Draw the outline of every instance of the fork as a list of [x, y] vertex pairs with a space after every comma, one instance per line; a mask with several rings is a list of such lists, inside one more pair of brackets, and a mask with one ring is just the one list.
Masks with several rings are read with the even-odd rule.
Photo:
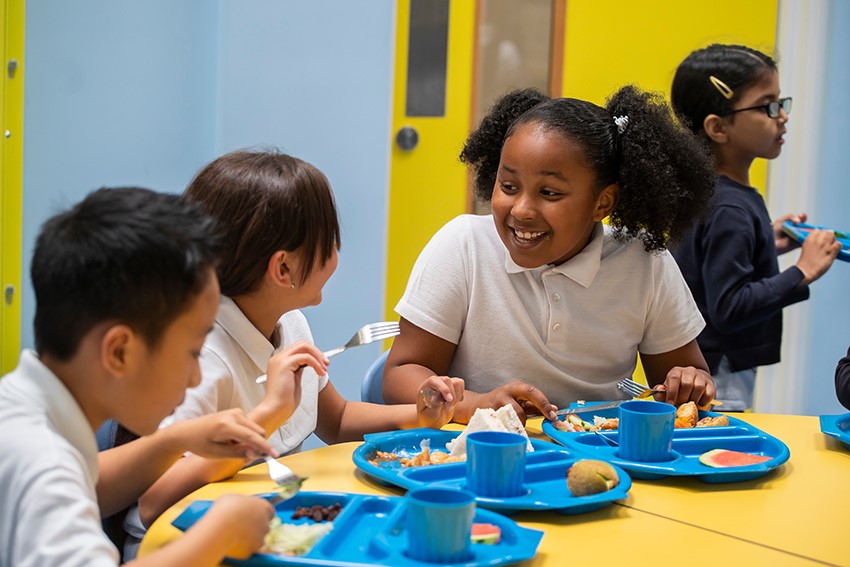
[[368, 324], [360, 328], [345, 345], [324, 352], [325, 356], [331, 357], [344, 351], [349, 348], [360, 346], [395, 336], [400, 333], [399, 322], [380, 322]]
[[662, 392], [664, 390], [647, 388], [647, 387], [629, 378], [626, 378], [616, 384], [617, 388], [628, 395], [637, 398], [643, 399], [648, 398], [652, 398], [655, 393]]
[[297, 476], [291, 469], [274, 458], [266, 455], [265, 460], [268, 466], [270, 478], [278, 485], [275, 495], [269, 500], [273, 505], [288, 500], [297, 494], [306, 478]]
[[[627, 394], [635, 398], [642, 399], [655, 399], [653, 394], [663, 392], [665, 391], [657, 388], [649, 388], [629, 378], [627, 378], [617, 383], [617, 388]], [[712, 400], [706, 407], [722, 405], [722, 402], [718, 400]]]
[[593, 430], [594, 433], [606, 444], [613, 447], [617, 447], [619, 446], [618, 442], [608, 438], [606, 435], [604, 435], [597, 430]]
[[[365, 345], [377, 341], [397, 336], [400, 333], [399, 322], [378, 322], [365, 325], [358, 330], [345, 345], [324, 352], [323, 354], [329, 358], [339, 354], [349, 348]], [[256, 378], [256, 383], [260, 384], [266, 382], [268, 376], [264, 375]]]

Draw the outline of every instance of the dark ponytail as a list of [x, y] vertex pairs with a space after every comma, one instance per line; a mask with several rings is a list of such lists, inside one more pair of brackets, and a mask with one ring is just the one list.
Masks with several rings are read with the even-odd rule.
[[560, 134], [581, 146], [587, 166], [596, 174], [596, 192], [615, 182], [620, 186], [619, 200], [609, 220], [617, 236], [624, 239], [639, 237], [648, 251], [664, 249], [669, 241], [679, 239], [705, 211], [714, 189], [713, 166], [706, 147], [690, 133], [677, 125], [668, 107], [660, 95], [643, 92], [632, 86], [625, 86], [611, 97], [606, 108], [578, 99], [549, 99], [537, 90], [514, 91], [502, 97], [467, 140], [460, 159], [474, 168], [476, 194], [487, 201], [492, 197], [502, 147], [506, 138], [520, 125], [533, 123]]
[[776, 62], [769, 56], [757, 50], [741, 45], [713, 44], [690, 53], [677, 68], [671, 88], [671, 103], [680, 120], [698, 135], [705, 136], [703, 126], [705, 118], [710, 114], [722, 115], [731, 112], [745, 89], [757, 82], [768, 73], [777, 69]]
[[620, 234], [640, 235], [647, 251], [664, 249], [670, 240], [679, 240], [706, 211], [713, 192], [715, 175], [710, 155], [705, 145], [689, 132], [676, 124], [669, 107], [659, 94], [644, 92], [633, 86], [625, 86], [607, 101], [607, 109], [612, 121], [616, 116], [628, 116], [628, 123], [622, 134], [618, 133], [620, 152], [619, 201], [610, 217], [610, 222]]

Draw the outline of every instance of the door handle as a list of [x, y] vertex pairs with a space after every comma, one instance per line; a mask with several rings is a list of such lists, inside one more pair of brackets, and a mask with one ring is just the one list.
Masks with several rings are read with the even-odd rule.
[[405, 151], [410, 151], [414, 149], [418, 143], [418, 133], [416, 129], [410, 126], [404, 126], [397, 131], [396, 138], [396, 143], [399, 148]]

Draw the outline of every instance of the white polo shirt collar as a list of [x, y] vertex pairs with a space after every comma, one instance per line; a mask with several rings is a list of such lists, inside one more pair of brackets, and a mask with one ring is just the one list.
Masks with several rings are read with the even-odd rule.
[[504, 248], [506, 272], [510, 274], [525, 272], [529, 272], [539, 276], [547, 272], [559, 273], [571, 279], [580, 285], [587, 288], [592, 284], [600, 268], [604, 241], [604, 225], [600, 222], [594, 226], [591, 241], [576, 256], [557, 266], [548, 265], [535, 268], [525, 268], [516, 264], [512, 259], [508, 250]]
[[[251, 359], [258, 368], [264, 371], [267, 367], [269, 359], [273, 355], [275, 348], [271, 343], [250, 321], [231, 298], [222, 295], [216, 321], [232, 339]], [[275, 333], [281, 333], [279, 321], [275, 329]], [[279, 337], [282, 343], [283, 336]]]
[[[97, 482], [98, 472], [97, 446], [95, 435], [84, 412], [64, 383], [45, 366], [34, 351], [26, 349], [22, 351], [18, 368], [12, 373], [20, 379], [15, 379], [15, 386], [37, 407], [43, 410], [54, 430], [78, 450], [85, 461], [86, 472], [93, 487]], [[7, 380], [14, 377], [10, 375]]]

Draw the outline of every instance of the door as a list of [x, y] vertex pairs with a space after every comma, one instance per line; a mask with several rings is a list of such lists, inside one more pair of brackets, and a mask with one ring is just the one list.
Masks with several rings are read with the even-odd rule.
[[2, 80], [0, 84], [0, 106], [2, 117], [0, 128], [2, 147], [0, 151], [0, 252], [0, 376], [11, 370], [16, 366], [20, 348], [21, 310], [20, 297], [21, 281], [22, 231], [23, 112], [23, 72], [25, 0], [0, 0], [0, 29], [4, 30], [0, 49], [2, 53]]
[[393, 124], [394, 139], [391, 151], [385, 312], [388, 319], [395, 319], [394, 307], [402, 295], [416, 257], [433, 234], [450, 219], [467, 210], [467, 170], [457, 158], [469, 128], [472, 85], [474, 16], [476, 2], [461, 0], [399, 0], [397, 5]]

